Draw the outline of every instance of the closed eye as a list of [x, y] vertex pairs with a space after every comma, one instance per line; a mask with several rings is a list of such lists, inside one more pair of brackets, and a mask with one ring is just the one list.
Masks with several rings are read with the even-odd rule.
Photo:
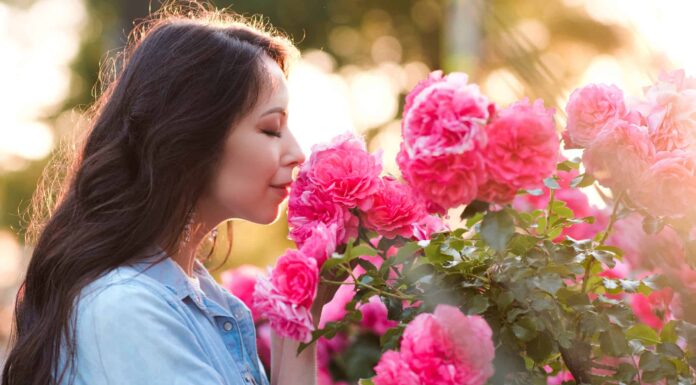
[[280, 138], [282, 135], [280, 131], [265, 130], [261, 131], [266, 135], [275, 137]]

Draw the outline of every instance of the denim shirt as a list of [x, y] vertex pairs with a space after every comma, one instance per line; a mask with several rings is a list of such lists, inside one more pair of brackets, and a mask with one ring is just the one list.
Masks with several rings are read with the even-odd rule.
[[[114, 269], [85, 287], [78, 298], [75, 317], [77, 350], [75, 360], [75, 384], [148, 385], [268, 385], [268, 380], [258, 357], [255, 339], [255, 329], [249, 309], [214, 280], [199, 261], [195, 260], [194, 273], [200, 281], [200, 291], [193, 285], [185, 274], [170, 257], [154, 264], [161, 254], [130, 265], [125, 265]], [[63, 348], [58, 366], [59, 372], [65, 365]], [[68, 384], [69, 369], [60, 384]]]

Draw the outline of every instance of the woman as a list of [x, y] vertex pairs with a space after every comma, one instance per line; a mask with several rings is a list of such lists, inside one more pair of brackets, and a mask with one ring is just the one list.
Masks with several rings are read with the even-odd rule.
[[[252, 319], [247, 307], [216, 284], [196, 257], [197, 247], [219, 223], [235, 217], [267, 225], [275, 220], [296, 166], [305, 159], [287, 124], [288, 93], [286, 83], [287, 64], [297, 51], [287, 39], [215, 10], [175, 11], [170, 7], [143, 24], [125, 50], [123, 69], [96, 102], [94, 119], [75, 166], [57, 206], [40, 233], [16, 305], [14, 342], [3, 371], [2, 385], [57, 384], [264, 384], [268, 381], [257, 356]], [[272, 345], [272, 379], [274, 384], [311, 384], [315, 382], [315, 352], [312, 346], [297, 357], [295, 343], [275, 336]], [[313, 310], [316, 320], [329, 295], [325, 290], [318, 298]]]

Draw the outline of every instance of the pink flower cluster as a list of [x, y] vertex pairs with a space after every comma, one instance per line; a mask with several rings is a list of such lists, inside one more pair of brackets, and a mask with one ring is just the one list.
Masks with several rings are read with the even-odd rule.
[[319, 227], [324, 227], [334, 234], [335, 241], [329, 249], [356, 238], [359, 224], [384, 236], [391, 238], [398, 236], [409, 238], [428, 237], [427, 231], [439, 231], [443, 226], [433, 226], [433, 220], [428, 215], [424, 201], [419, 198], [410, 187], [389, 176], [381, 177], [381, 164], [380, 153], [371, 154], [367, 152], [366, 145], [362, 139], [348, 133], [334, 138], [330, 143], [313, 146], [309, 161], [302, 165], [297, 179], [291, 188], [288, 210], [288, 219], [290, 226], [290, 237], [301, 248]]
[[602, 184], [618, 192], [627, 192], [632, 201], [656, 216], [678, 217], [694, 212], [693, 195], [696, 191], [696, 79], [686, 77], [682, 70], [660, 75], [658, 82], [647, 88], [644, 99], [632, 105], [627, 104], [621, 90], [611, 85], [593, 84], [574, 90], [565, 109], [569, 118], [564, 136], [566, 148], [584, 148], [583, 161], [587, 170]]
[[400, 351], [386, 351], [375, 368], [376, 375], [372, 381], [377, 385], [483, 385], [494, 373], [492, 362], [495, 354], [491, 329], [484, 319], [478, 316], [466, 316], [458, 308], [447, 305], [438, 305], [433, 314], [420, 314], [412, 322], [407, 325], [404, 331]]
[[468, 75], [454, 72], [444, 77], [441, 71], [434, 71], [428, 78], [417, 85], [407, 96], [403, 114], [402, 129], [403, 142], [396, 159], [404, 178], [424, 199], [429, 212], [444, 214], [447, 209], [468, 203], [475, 199], [501, 203], [509, 203], [519, 189], [536, 187], [555, 170], [559, 141], [554, 128], [553, 111], [545, 109], [540, 100], [530, 104], [527, 100], [518, 102], [501, 111], [479, 91], [478, 85], [468, 83]]
[[426, 239], [434, 232], [445, 230], [443, 223], [428, 215], [423, 201], [416, 196], [408, 185], [402, 184], [391, 177], [381, 177], [381, 161], [379, 153], [373, 154], [368, 153], [364, 141], [352, 134], [346, 133], [335, 138], [329, 143], [314, 146], [309, 160], [301, 166], [298, 176], [291, 188], [288, 210], [289, 237], [296, 242], [299, 250], [288, 250], [278, 260], [268, 279], [262, 279], [257, 282], [253, 305], [269, 320], [272, 328], [280, 335], [302, 341], [309, 341], [314, 326], [310, 311], [317, 290], [321, 266], [340, 246], [356, 238], [359, 224], [384, 236], [392, 238], [399, 236], [407, 238]]

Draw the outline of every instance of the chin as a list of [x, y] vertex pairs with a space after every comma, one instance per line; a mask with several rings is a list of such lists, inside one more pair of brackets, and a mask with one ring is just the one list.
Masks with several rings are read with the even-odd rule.
[[275, 222], [279, 217], [279, 213], [277, 209], [271, 212], [261, 213], [260, 213], [252, 218], [249, 218], [248, 220], [255, 223], [263, 225], [269, 225]]

